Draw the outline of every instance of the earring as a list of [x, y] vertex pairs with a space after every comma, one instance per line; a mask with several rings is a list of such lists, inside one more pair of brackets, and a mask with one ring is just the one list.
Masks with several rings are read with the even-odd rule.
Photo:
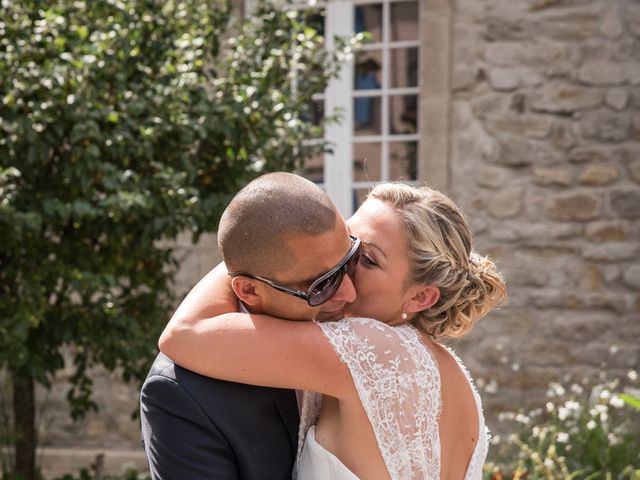
[[406, 321], [408, 318], [408, 316], [406, 312], [403, 312], [401, 316], [402, 320]]

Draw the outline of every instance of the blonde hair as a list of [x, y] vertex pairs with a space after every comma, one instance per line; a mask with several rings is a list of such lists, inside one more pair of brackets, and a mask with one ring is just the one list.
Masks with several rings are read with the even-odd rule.
[[427, 187], [419, 188], [397, 183], [384, 183], [373, 188], [367, 197], [384, 202], [395, 210], [405, 227], [408, 242], [410, 269], [406, 287], [417, 284], [437, 286], [440, 292], [439, 300], [431, 307], [418, 313], [413, 321], [414, 325], [437, 339], [445, 337], [460, 337], [469, 332], [477, 321], [485, 315], [496, 305], [506, 300], [506, 286], [493, 261], [476, 253], [472, 247], [472, 236], [463, 214], [450, 198], [439, 192]]

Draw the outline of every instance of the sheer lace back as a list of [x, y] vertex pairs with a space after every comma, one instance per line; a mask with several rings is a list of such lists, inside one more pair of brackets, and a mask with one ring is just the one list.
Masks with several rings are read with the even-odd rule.
[[439, 478], [439, 445], [438, 418], [440, 410], [440, 377], [434, 358], [421, 342], [415, 330], [410, 326], [392, 327], [378, 321], [367, 319], [351, 319], [320, 324], [322, 330], [344, 363], [348, 366], [361, 401], [373, 427], [379, 449], [392, 479], [410, 479]]
[[[372, 319], [350, 319], [318, 324], [340, 358], [349, 368], [360, 399], [373, 428], [379, 448], [391, 479], [438, 479], [440, 471], [440, 446], [438, 421], [441, 409], [441, 382], [437, 363], [429, 350], [422, 342], [417, 331], [409, 325], [393, 327]], [[308, 428], [317, 422], [321, 406], [321, 396], [305, 391], [301, 415], [299, 456]], [[481, 479], [481, 470], [485, 459], [487, 438], [481, 434], [465, 479]], [[481, 422], [481, 432], [485, 431], [479, 397], [474, 389]]]

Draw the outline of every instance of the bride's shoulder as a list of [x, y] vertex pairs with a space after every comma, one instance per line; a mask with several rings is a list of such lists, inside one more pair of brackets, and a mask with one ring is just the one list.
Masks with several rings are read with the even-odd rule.
[[363, 317], [349, 317], [337, 321], [322, 323], [320, 325], [327, 328], [336, 329], [345, 331], [364, 332], [377, 332], [388, 335], [396, 332], [397, 327], [391, 326], [376, 319]]
[[406, 349], [412, 344], [420, 343], [418, 336], [414, 329], [408, 325], [392, 326], [378, 320], [372, 318], [356, 317], [350, 317], [338, 321], [322, 323], [320, 325], [326, 336], [339, 337], [346, 341], [353, 343], [365, 344], [370, 348], [376, 348], [389, 349], [396, 351], [401, 348]]

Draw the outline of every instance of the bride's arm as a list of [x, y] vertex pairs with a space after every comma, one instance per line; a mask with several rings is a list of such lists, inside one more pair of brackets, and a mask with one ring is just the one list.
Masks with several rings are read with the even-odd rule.
[[265, 386], [310, 390], [328, 394], [339, 398], [353, 391], [353, 384], [349, 373], [317, 325], [308, 321], [287, 321], [263, 315], [236, 313], [238, 301], [231, 287], [231, 280], [223, 263], [215, 268], [196, 285], [181, 304], [166, 327], [159, 340], [160, 350], [178, 364], [199, 374], [226, 380]]
[[189, 323], [197, 323], [200, 319], [212, 317], [230, 312], [238, 311], [238, 300], [233, 291], [231, 285], [231, 279], [227, 273], [227, 269], [224, 263], [221, 262], [197, 283], [181, 303], [171, 319], [171, 322], [179, 321]]
[[263, 315], [229, 313], [213, 318], [202, 319], [196, 322], [172, 320], [163, 333], [159, 342], [160, 350], [181, 366], [206, 376], [232, 381], [257, 385], [308, 390], [322, 393], [341, 398], [352, 395], [355, 391], [348, 368], [340, 360], [318, 325], [312, 322], [286, 321]]

